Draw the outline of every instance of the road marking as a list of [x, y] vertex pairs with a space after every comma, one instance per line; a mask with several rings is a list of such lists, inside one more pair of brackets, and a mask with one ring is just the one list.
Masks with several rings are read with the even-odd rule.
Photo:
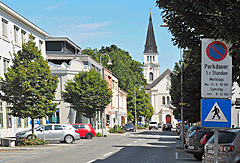
[[109, 155], [113, 152], [109, 152], [109, 153], [102, 155], [105, 156]]
[[178, 159], [178, 152], [175, 153], [176, 159]]
[[120, 150], [124, 148], [125, 147], [122, 147], [118, 148], [118, 150]]
[[134, 143], [138, 142], [136, 141], [132, 142]]
[[138, 139], [139, 141], [143, 139]]
[[86, 163], [91, 163], [96, 161], [96, 159], [92, 160], [91, 160]]
[[132, 145], [130, 144], [132, 143], [128, 144], [126, 145], [128, 146]]

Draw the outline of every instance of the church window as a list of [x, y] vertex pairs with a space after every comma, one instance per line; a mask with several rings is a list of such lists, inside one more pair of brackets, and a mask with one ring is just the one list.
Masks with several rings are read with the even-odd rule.
[[153, 73], [151, 71], [149, 74], [149, 80], [152, 81], [153, 81]]
[[150, 61], [152, 61], [152, 56], [150, 56]]
[[147, 56], [147, 61], [149, 61], [149, 56]]
[[162, 104], [165, 105], [165, 96], [162, 96]]
[[171, 104], [170, 103], [170, 98], [171, 97], [167, 96], [167, 105]]
[[155, 57], [153, 55], [153, 61], [155, 61]]

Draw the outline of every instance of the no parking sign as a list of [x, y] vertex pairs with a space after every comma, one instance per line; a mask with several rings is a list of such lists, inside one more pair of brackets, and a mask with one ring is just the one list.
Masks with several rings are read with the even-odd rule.
[[231, 98], [231, 94], [232, 74], [232, 59], [230, 55], [229, 56], [229, 51], [230, 45], [225, 42], [221, 40], [207, 39], [202, 39], [202, 59], [201, 90], [202, 98]]

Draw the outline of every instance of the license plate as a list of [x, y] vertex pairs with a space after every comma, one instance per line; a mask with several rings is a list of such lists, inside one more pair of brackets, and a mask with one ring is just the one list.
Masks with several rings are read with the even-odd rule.
[[214, 154], [214, 150], [208, 150], [209, 155], [210, 154]]
[[188, 149], [194, 149], [194, 146], [189, 146]]

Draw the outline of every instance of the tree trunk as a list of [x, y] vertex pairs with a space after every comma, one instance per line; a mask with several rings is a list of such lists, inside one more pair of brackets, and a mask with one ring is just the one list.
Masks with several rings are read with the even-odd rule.
[[34, 137], [34, 120], [31, 116], [32, 124], [32, 140]]

